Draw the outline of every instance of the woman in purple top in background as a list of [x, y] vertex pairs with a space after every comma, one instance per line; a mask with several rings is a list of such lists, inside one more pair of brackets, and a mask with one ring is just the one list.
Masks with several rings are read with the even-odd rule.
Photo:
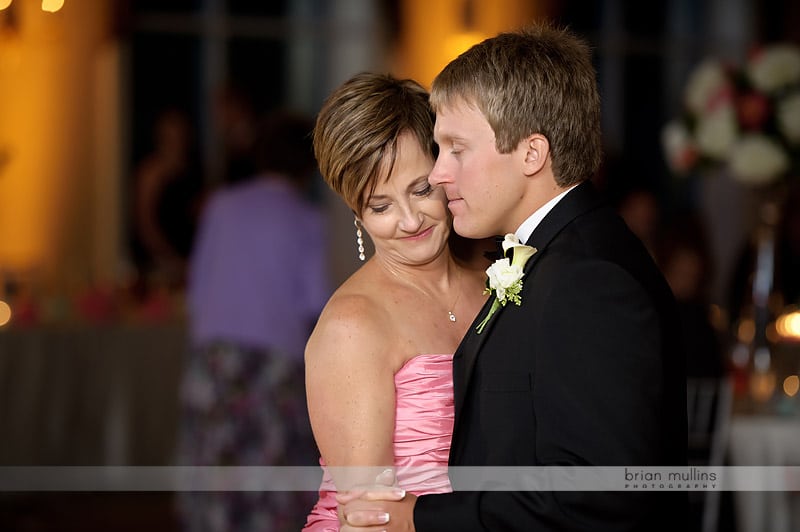
[[[316, 167], [310, 135], [314, 123], [308, 118], [278, 111], [264, 119], [254, 155], [259, 171], [253, 178], [221, 189], [212, 195], [204, 211], [189, 267], [188, 302], [191, 348], [181, 391], [182, 417], [179, 457], [181, 465], [268, 466], [315, 464], [317, 454], [306, 413], [303, 372], [303, 353], [306, 340], [329, 294], [326, 264], [326, 241], [322, 211], [305, 197], [305, 188]], [[313, 499], [306, 493], [228, 491], [223, 493], [186, 492], [180, 497], [180, 514], [188, 530], [298, 530]]]

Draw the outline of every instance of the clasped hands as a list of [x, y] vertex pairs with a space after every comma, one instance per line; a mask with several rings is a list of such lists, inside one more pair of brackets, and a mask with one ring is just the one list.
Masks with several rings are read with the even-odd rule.
[[373, 484], [365, 484], [354, 486], [350, 490], [337, 492], [338, 513], [341, 532], [354, 532], [366, 530], [403, 531], [414, 531], [413, 518], [413, 513], [416, 497], [395, 485], [395, 475], [393, 469], [389, 468], [378, 475]]

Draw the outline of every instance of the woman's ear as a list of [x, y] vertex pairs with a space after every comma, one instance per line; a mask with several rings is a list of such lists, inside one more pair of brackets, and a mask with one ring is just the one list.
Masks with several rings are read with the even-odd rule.
[[538, 133], [534, 133], [522, 141], [525, 147], [524, 173], [528, 176], [534, 175], [544, 168], [549, 157], [549, 142], [546, 137]]

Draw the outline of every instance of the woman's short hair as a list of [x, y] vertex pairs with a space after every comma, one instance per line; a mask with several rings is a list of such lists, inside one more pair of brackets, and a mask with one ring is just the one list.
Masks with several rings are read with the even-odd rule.
[[314, 151], [321, 174], [330, 187], [360, 216], [363, 211], [366, 199], [381, 178], [390, 176], [395, 160], [398, 139], [402, 133], [409, 132], [414, 136], [423, 150], [428, 152], [434, 160], [437, 152], [433, 137], [434, 116], [428, 101], [428, 92], [418, 83], [409, 79], [397, 79], [388, 74], [362, 73], [351, 78], [334, 91], [324, 103], [317, 117], [313, 135]]

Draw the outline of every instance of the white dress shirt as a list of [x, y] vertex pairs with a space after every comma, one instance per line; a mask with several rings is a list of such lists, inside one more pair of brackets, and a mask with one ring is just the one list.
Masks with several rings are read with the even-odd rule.
[[573, 185], [556, 196], [543, 205], [525, 220], [515, 232], [521, 243], [525, 244], [535, 229], [544, 218], [552, 209], [556, 204], [560, 201], [577, 185]]

